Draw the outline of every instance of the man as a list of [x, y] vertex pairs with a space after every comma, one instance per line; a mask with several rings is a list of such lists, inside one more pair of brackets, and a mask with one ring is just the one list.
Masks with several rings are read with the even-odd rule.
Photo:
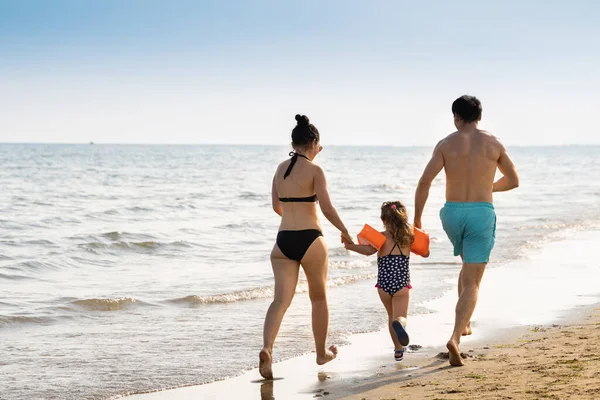
[[[420, 179], [415, 195], [415, 226], [421, 229], [421, 218], [432, 182], [443, 168], [446, 175], [446, 203], [439, 213], [444, 230], [454, 247], [454, 256], [460, 255], [464, 262], [458, 280], [458, 288], [459, 298], [457, 303], [454, 330], [451, 338], [447, 344], [450, 365], [461, 366], [464, 364], [460, 355], [459, 346], [461, 335], [471, 335], [470, 319], [476, 305], [480, 283], [495, 240], [496, 216], [492, 202], [493, 192], [507, 191], [518, 187], [519, 179], [514, 164], [497, 138], [485, 131], [478, 129], [478, 123], [481, 119], [482, 109], [481, 103], [476, 97], [464, 95], [453, 102], [452, 109], [457, 130], [436, 144], [433, 154]], [[497, 167], [503, 176], [494, 182]]]

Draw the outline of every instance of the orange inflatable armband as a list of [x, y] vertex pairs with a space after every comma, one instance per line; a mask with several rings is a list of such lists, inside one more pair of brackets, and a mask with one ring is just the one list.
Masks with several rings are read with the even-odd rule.
[[430, 252], [429, 248], [430, 242], [429, 234], [418, 228], [414, 226], [414, 240], [411, 246], [411, 252], [412, 252], [423, 257], [428, 257]]
[[367, 244], [372, 246], [378, 250], [382, 247], [386, 240], [386, 237], [381, 233], [372, 227], [367, 224], [365, 224], [362, 230], [357, 236], [359, 244], [363, 245]]

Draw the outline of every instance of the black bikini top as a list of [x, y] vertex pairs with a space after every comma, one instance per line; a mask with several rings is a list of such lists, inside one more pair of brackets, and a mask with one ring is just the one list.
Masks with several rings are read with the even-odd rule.
[[[298, 157], [302, 157], [310, 161], [307, 156], [292, 151], [288, 154], [292, 157], [290, 164], [286, 170], [284, 174], [284, 180], [290, 175], [292, 169], [297, 161]], [[278, 198], [282, 202], [316, 202], [317, 198], [316, 194], [312, 196], [299, 198], [298, 197]]]
[[298, 197], [284, 198], [280, 198], [278, 199], [282, 202], [316, 202], [317, 200], [317, 198], [316, 193], [315, 195], [307, 197], [298, 198]]

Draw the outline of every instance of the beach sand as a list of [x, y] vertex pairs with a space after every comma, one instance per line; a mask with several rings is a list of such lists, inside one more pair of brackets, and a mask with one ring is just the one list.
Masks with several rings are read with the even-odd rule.
[[596, 306], [584, 321], [562, 326], [557, 325], [533, 328], [514, 342], [471, 348], [464, 367], [452, 367], [439, 355], [427, 366], [404, 377], [388, 377], [372, 381], [349, 390], [355, 394], [340, 397], [347, 400], [396, 399], [600, 399], [600, 309]]

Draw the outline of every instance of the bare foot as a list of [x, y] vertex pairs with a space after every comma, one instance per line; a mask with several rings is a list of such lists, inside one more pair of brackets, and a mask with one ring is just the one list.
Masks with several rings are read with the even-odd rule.
[[464, 364], [461, 357], [459, 349], [457, 344], [451, 340], [447, 342], [447, 348], [449, 351], [449, 361], [450, 365], [455, 366], [463, 366]]
[[467, 325], [467, 327], [465, 327], [464, 332], [463, 330], [462, 336], [467, 336], [472, 334], [472, 330], [470, 326], [471, 325]]
[[273, 380], [272, 363], [272, 359], [270, 350], [263, 348], [259, 354], [259, 372], [262, 377], [266, 379]]
[[335, 345], [331, 345], [328, 350], [327, 349], [325, 355], [320, 357], [318, 355], [316, 361], [318, 365], [322, 365], [336, 358], [338, 351], [337, 347]]

